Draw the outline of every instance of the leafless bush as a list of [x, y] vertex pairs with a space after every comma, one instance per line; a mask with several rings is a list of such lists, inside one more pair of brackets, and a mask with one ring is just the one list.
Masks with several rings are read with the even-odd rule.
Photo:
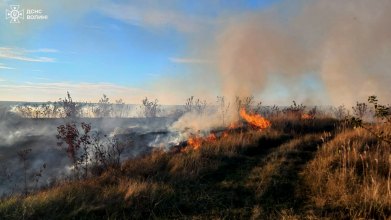
[[158, 100], [156, 98], [155, 101], [149, 101], [147, 97], [146, 97], [142, 100], [142, 104], [139, 108], [137, 112], [138, 116], [141, 117], [151, 118], [158, 117], [162, 110], [161, 109], [160, 105], [156, 104], [158, 103]]
[[278, 106], [274, 105], [271, 109], [271, 117], [277, 117], [277, 118], [281, 115], [282, 111]]
[[[8, 171], [8, 167], [5, 165], [1, 165], [0, 168], [0, 185], [3, 184], [7, 183], [12, 184], [13, 182], [13, 173], [11, 173]], [[14, 183], [14, 186], [16, 186], [16, 183]]]
[[185, 113], [192, 112], [194, 103], [193, 102], [194, 96], [191, 96], [191, 97], [187, 99], [185, 104], [184, 107], [185, 110], [183, 111], [187, 112]]
[[260, 102], [258, 103], [257, 104], [254, 110], [254, 113], [259, 114], [263, 114], [261, 113], [262, 109], [263, 105], [262, 107], [262, 102]]
[[61, 111], [59, 107], [60, 107], [60, 104], [56, 102], [53, 103], [49, 102], [46, 104], [42, 104], [43, 113], [43, 117], [48, 118], [56, 118], [60, 117], [60, 111]]
[[311, 119], [315, 119], [317, 114], [317, 106], [314, 107], [308, 111], [308, 115]]
[[7, 113], [10, 109], [10, 107], [4, 105], [0, 105], [0, 120], [5, 118]]
[[62, 104], [63, 103], [51, 102], [47, 102], [49, 103], [37, 104], [32, 104], [26, 103], [21, 105], [17, 105], [13, 111], [15, 113], [24, 118], [55, 118], [64, 117], [65, 115], [65, 111], [64, 110], [60, 108]]
[[222, 122], [224, 127], [225, 125], [225, 123], [228, 119], [228, 111], [230, 104], [229, 102], [227, 106], [225, 102], [225, 97], [223, 96], [217, 96], [217, 102], [219, 106], [220, 111], [222, 116]]
[[109, 101], [109, 98], [104, 94], [103, 93], [103, 98], [100, 99], [98, 103], [96, 108], [95, 108], [93, 112], [95, 117], [110, 117], [111, 115], [112, 106]]
[[25, 149], [25, 150], [18, 152], [19, 157], [21, 158], [23, 162], [24, 174], [24, 183], [25, 187], [24, 188], [26, 198], [28, 193], [27, 190], [27, 167], [29, 164], [29, 162], [27, 156], [28, 152], [30, 152], [33, 150], [31, 149]]
[[300, 119], [303, 114], [306, 107], [306, 106], [302, 105], [304, 104], [297, 105], [295, 101], [293, 101], [294, 104], [289, 107], [288, 107], [284, 109], [283, 108], [283, 113], [289, 116], [294, 116], [299, 118]]
[[[87, 175], [88, 161], [88, 147], [91, 143], [90, 142], [90, 138], [89, 133], [91, 129], [91, 125], [83, 123], [81, 123], [81, 127], [83, 131], [82, 135], [76, 125], [76, 121], [71, 123], [67, 123], [66, 125], [62, 125], [57, 128], [58, 134], [56, 137], [59, 140], [64, 141], [62, 142], [58, 142], [57, 145], [68, 153], [68, 157], [72, 159], [73, 165], [73, 175], [75, 180], [75, 174], [81, 164], [85, 164], [86, 175]], [[79, 156], [78, 153], [81, 148], [84, 150], [84, 154]], [[65, 141], [65, 147], [63, 144]]]
[[93, 151], [94, 159], [94, 166], [91, 172], [96, 175], [100, 175], [102, 172], [101, 165], [103, 165], [104, 169], [110, 171], [114, 168], [120, 168], [120, 161], [121, 155], [127, 148], [132, 146], [133, 142], [129, 139], [125, 140], [120, 140], [115, 134], [111, 139], [105, 135], [106, 141], [101, 141], [101, 135], [98, 131], [92, 135], [91, 147]]
[[172, 118], [179, 118], [185, 113], [184, 110], [178, 108], [174, 108], [176, 109], [170, 111], [167, 115], [167, 117]]
[[[132, 145], [133, 141], [129, 140], [121, 141], [115, 134], [111, 139], [105, 135], [106, 140], [101, 141], [101, 135], [97, 132], [94, 134], [90, 135], [91, 128], [90, 124], [81, 123], [81, 130], [77, 126], [75, 121], [58, 127], [58, 132], [57, 139], [62, 140], [58, 144], [58, 146], [64, 149], [68, 153], [68, 157], [72, 159], [74, 181], [76, 178], [76, 171], [80, 172], [80, 168], [84, 168], [84, 177], [87, 179], [89, 172], [95, 175], [99, 175], [100, 166], [103, 165], [105, 170], [110, 170], [120, 167], [120, 158], [125, 149]], [[80, 149], [82, 151], [80, 155], [79, 154]], [[91, 167], [88, 165], [91, 164]]]
[[194, 96], [191, 96], [191, 97], [187, 99], [185, 104], [184, 107], [184, 112], [194, 112], [200, 115], [203, 115], [205, 112], [207, 108], [208, 104], [206, 101], [207, 100], [202, 101], [199, 99], [194, 99]]
[[113, 105], [112, 110], [113, 108], [113, 116], [116, 117], [120, 117], [120, 118], [124, 117], [129, 110], [129, 106], [126, 105], [125, 102], [122, 101], [122, 99], [114, 101], [117, 102]]
[[112, 138], [108, 138], [107, 136], [108, 143], [107, 141], [107, 152], [106, 150], [107, 158], [106, 156], [107, 163], [112, 164], [110, 165], [120, 166], [120, 158], [125, 149], [133, 144], [133, 141], [129, 140], [130, 139], [126, 140], [123, 141], [119, 139], [115, 134]]
[[198, 98], [195, 102], [195, 112], [196, 110], [197, 114], [202, 115], [206, 112], [208, 105], [206, 101], [207, 100], [202, 101], [199, 99]]
[[[35, 179], [36, 185], [35, 183], [34, 191], [36, 191], [38, 184], [39, 180], [42, 176], [42, 173], [43, 171], [41, 167], [40, 171], [35, 174]], [[42, 166], [45, 170], [46, 167], [46, 164], [42, 164], [44, 165]]]
[[346, 109], [344, 104], [342, 105], [341, 105], [338, 107], [332, 107], [332, 111], [335, 117], [341, 120], [344, 119], [347, 113], [346, 110], [348, 109]]
[[31, 104], [26, 103], [25, 104], [16, 106], [15, 110], [15, 114], [16, 113], [23, 117], [24, 118], [32, 118], [33, 116], [33, 108], [29, 105]]
[[360, 103], [356, 102], [356, 106], [352, 107], [353, 112], [354, 116], [355, 116], [361, 119], [368, 113], [369, 109], [368, 105], [365, 103]]
[[272, 110], [270, 106], [262, 106], [260, 105], [258, 106], [260, 110], [258, 110], [259, 114], [260, 114], [264, 117], [272, 117]]
[[241, 118], [240, 116], [240, 112], [243, 108], [248, 112], [252, 111], [251, 106], [253, 105], [254, 101], [254, 95], [253, 97], [252, 95], [247, 97], [241, 98], [238, 96], [236, 96], [235, 103], [234, 107], [235, 107], [236, 112], [237, 112], [239, 120]]
[[76, 102], [75, 103], [71, 97], [69, 92], [67, 92], [67, 97], [66, 97], [62, 100], [60, 97], [61, 108], [62, 106], [64, 115], [62, 115], [63, 117], [70, 118], [79, 117], [81, 113], [82, 107], [82, 103]]
[[257, 107], [255, 112], [258, 114], [260, 114], [264, 117], [271, 118], [269, 117], [274, 117], [278, 118], [282, 113], [282, 110], [277, 106], [276, 105], [272, 106], [262, 106], [262, 104], [261, 102], [257, 104]]

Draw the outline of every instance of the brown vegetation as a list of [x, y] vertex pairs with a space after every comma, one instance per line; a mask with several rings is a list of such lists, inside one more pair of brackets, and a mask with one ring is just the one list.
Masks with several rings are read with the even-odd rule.
[[[95, 162], [91, 164], [89, 177], [86, 162], [84, 165], [86, 178], [62, 181], [40, 189], [38, 193], [26, 193], [27, 198], [16, 194], [0, 202], [0, 218], [9, 219], [78, 219], [82, 218], [95, 219], [144, 219], [148, 218], [171, 219], [358, 219], [388, 219], [391, 215], [391, 146], [390, 142], [391, 128], [389, 123], [367, 125], [359, 118], [348, 118], [344, 121], [340, 120], [346, 113], [345, 107], [341, 106], [328, 113], [323, 109], [312, 108], [307, 111], [305, 106], [295, 104], [282, 110], [275, 106], [269, 108], [258, 106], [259, 112], [266, 112], [268, 117], [263, 118], [248, 107], [248, 114], [241, 99], [237, 98], [235, 109], [238, 105], [242, 106], [241, 115], [245, 120], [234, 123], [222, 134], [216, 135], [213, 131], [208, 137], [190, 136], [186, 146], [169, 150], [164, 148], [156, 149], [152, 153], [120, 162], [121, 150], [131, 143], [122, 143], [114, 137], [104, 149], [98, 134], [89, 136], [89, 127], [83, 123], [80, 132], [75, 125], [69, 124], [59, 127], [59, 139], [64, 141], [76, 167], [89, 158], [82, 158], [76, 153], [80, 149], [95, 151]], [[374, 104], [374, 114], [383, 122], [389, 120], [389, 110], [386, 106], [378, 105], [374, 95], [369, 102]], [[225, 103], [224, 97], [219, 97], [218, 115], [222, 116], [223, 125], [227, 123], [229, 105]], [[194, 106], [193, 97], [188, 100], [187, 109], [203, 106], [198, 102]], [[146, 103], [151, 103], [153, 112], [158, 102], [150, 102], [145, 99]], [[362, 116], [362, 112], [359, 107], [357, 116]], [[102, 167], [101, 172], [94, 172], [98, 167]], [[338, 118], [329, 117], [333, 114]]]

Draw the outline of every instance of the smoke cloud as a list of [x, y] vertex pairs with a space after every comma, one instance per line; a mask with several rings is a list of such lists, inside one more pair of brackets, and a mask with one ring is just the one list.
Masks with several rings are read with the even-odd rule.
[[[260, 94], [263, 99], [267, 98], [265, 94], [270, 93], [274, 98], [310, 100], [315, 104], [328, 104], [339, 105], [343, 103], [351, 105], [358, 101], [364, 102], [369, 95], [376, 94], [380, 100], [388, 101], [391, 93], [391, 80], [389, 71], [391, 67], [391, 27], [388, 23], [391, 19], [391, 2], [386, 0], [373, 1], [367, 0], [319, 0], [315, 1], [303, 0], [301, 1], [283, 1], [266, 10], [242, 14], [237, 16], [227, 16], [225, 23], [216, 35], [217, 43], [216, 54], [218, 71], [222, 84], [222, 93], [232, 97], [237, 95], [244, 96]], [[278, 91], [277, 88], [283, 88], [284, 92]], [[318, 88], [324, 92], [314, 92]], [[273, 86], [269, 85], [273, 81]]]

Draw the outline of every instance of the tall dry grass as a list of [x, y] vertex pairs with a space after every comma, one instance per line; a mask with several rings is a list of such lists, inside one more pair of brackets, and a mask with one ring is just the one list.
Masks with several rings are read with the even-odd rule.
[[[280, 138], [289, 138], [277, 131], [266, 129], [262, 132], [250, 131], [243, 133], [233, 133], [214, 142], [207, 143], [197, 150], [188, 149], [179, 153], [157, 150], [146, 156], [131, 160], [125, 161], [119, 169], [110, 170], [99, 176], [82, 181], [66, 181], [51, 188], [43, 189], [36, 194], [24, 198], [18, 195], [8, 198], [0, 204], [0, 219], [78, 219], [87, 216], [91, 219], [98, 219], [103, 216], [113, 219], [119, 218], [124, 219], [137, 218], [142, 220], [146, 216], [154, 217], [155, 216], [177, 218], [181, 217], [179, 209], [191, 213], [201, 212], [203, 201], [207, 201], [210, 196], [197, 190], [189, 195], [189, 184], [199, 188], [198, 182], [200, 178], [217, 171], [226, 161], [244, 154], [253, 152], [256, 148], [261, 148], [274, 141], [281, 142]], [[183, 204], [187, 207], [177, 208]]]
[[[368, 219], [373, 218], [377, 219], [381, 218], [388, 219], [391, 213], [391, 181], [390, 177], [391, 167], [391, 149], [389, 144], [380, 141], [373, 135], [362, 128], [352, 130], [350, 129], [345, 129], [341, 132], [331, 141], [326, 141], [321, 145], [315, 158], [308, 164], [304, 174], [306, 180], [306, 184], [311, 193], [311, 199], [314, 203], [314, 210], [316, 210], [318, 216], [334, 218], [350, 218], [354, 219], [363, 218]], [[388, 125], [373, 125], [369, 127], [376, 132], [384, 131], [386, 135], [391, 133], [391, 127]]]

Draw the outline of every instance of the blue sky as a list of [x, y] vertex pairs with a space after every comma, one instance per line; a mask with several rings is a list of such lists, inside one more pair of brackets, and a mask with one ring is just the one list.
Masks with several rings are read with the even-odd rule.
[[[10, 20], [0, 19], [0, 84], [1, 100], [16, 101], [37, 101], [56, 100], [65, 95], [64, 91], [71, 90], [80, 100], [93, 99], [99, 99], [100, 95], [104, 93], [119, 98], [122, 94], [129, 97], [121, 97], [129, 102], [134, 102], [142, 96], [152, 94], [150, 88], [161, 80], [184, 77], [196, 66], [201, 66], [209, 62], [201, 57], [189, 57], [188, 51], [191, 40], [199, 31], [209, 33], [211, 40], [215, 21], [221, 13], [238, 13], [242, 11], [250, 11], [268, 7], [275, 0], [217, 1], [210, 3], [206, 1], [158, 1], [105, 1], [65, 1], [11, 0], [0, 0], [0, 7], [2, 11], [9, 9], [9, 5], [20, 5], [20, 9], [42, 9], [42, 14], [48, 15], [48, 20], [34, 20], [20, 19], [21, 24], [10, 24]], [[156, 13], [148, 21], [142, 18], [149, 13]], [[91, 89], [99, 94], [85, 94], [83, 87], [87, 90]], [[105, 87], [108, 91], [102, 91]]]
[[[157, 98], [163, 104], [183, 104], [188, 97], [192, 95], [213, 102], [217, 95], [224, 95], [227, 87], [220, 61], [223, 44], [221, 38], [235, 26], [230, 24], [239, 21], [246, 24], [249, 15], [267, 13], [285, 0], [233, 0], [229, 1], [219, 0], [182, 1], [176, 0], [135, 0], [131, 1], [111, 0], [60, 0], [56, 1], [42, 0], [0, 0], [1, 11], [10, 10], [10, 5], [20, 5], [20, 9], [41, 9], [43, 15], [48, 15], [48, 20], [33, 20], [21, 19], [19, 24], [10, 23], [9, 19], [0, 19], [0, 101], [55, 101], [64, 96], [68, 90], [76, 100], [97, 102], [104, 93], [113, 101], [121, 98], [127, 103], [139, 103], [142, 98], [147, 96], [151, 99]], [[283, 100], [290, 100], [289, 94], [307, 92], [315, 87], [324, 88], [321, 77], [315, 74], [305, 78], [298, 77], [297, 89], [278, 84], [278, 74], [257, 78], [268, 80], [276, 85], [265, 82], [260, 83], [266, 89], [251, 89], [253, 95], [263, 94], [264, 100], [269, 100], [272, 104], [274, 98], [283, 96]], [[284, 18], [288, 15], [289, 7], [282, 7], [278, 13]], [[312, 84], [310, 88], [300, 88], [303, 83]], [[245, 81], [238, 87], [245, 88], [247, 85]], [[318, 92], [319, 96], [326, 96]]]

